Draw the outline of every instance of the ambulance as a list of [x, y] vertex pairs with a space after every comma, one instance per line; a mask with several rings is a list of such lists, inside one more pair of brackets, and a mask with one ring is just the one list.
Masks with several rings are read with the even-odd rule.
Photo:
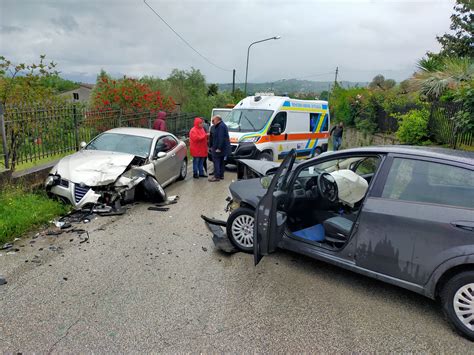
[[223, 120], [228, 127], [231, 145], [231, 153], [227, 158], [227, 162], [232, 164], [237, 159], [255, 159], [273, 161], [282, 160], [292, 149], [296, 150], [298, 157], [312, 157], [327, 150], [328, 144], [330, 121], [328, 102], [319, 100], [300, 100], [287, 97], [255, 94], [257, 96], [249, 96], [240, 101]]

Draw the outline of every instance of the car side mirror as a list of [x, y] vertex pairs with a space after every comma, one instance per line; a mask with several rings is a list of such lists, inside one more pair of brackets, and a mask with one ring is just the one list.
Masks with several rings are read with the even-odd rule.
[[273, 176], [265, 176], [260, 179], [261, 184], [264, 189], [268, 189], [269, 188], [273, 178]]
[[80, 149], [84, 149], [87, 145], [87, 143], [83, 141], [83, 142], [80, 143]]
[[167, 153], [165, 152], [159, 152], [156, 154], [156, 158], [159, 159], [163, 158], [167, 156]]
[[269, 132], [267, 132], [271, 135], [281, 135], [282, 131], [281, 129], [281, 125], [277, 123], [275, 123], [269, 128]]

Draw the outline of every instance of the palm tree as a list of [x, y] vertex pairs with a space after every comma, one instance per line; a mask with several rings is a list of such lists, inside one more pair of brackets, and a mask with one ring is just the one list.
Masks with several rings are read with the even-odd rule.
[[448, 90], [455, 90], [465, 83], [468, 82], [474, 78], [474, 62], [472, 58], [464, 58], [448, 57], [443, 59], [428, 57], [420, 60], [417, 64], [418, 70], [410, 80], [411, 87], [425, 96], [431, 101], [436, 101]]

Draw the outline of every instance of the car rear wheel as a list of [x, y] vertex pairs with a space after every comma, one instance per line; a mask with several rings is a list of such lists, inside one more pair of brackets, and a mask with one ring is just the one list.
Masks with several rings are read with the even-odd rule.
[[444, 286], [440, 295], [444, 313], [457, 331], [462, 335], [470, 340], [474, 341], [474, 271], [466, 271], [458, 274], [451, 278]]
[[226, 231], [229, 239], [235, 247], [244, 252], [249, 253], [253, 253], [253, 238], [255, 219], [253, 210], [245, 207], [240, 207], [233, 211], [229, 217], [227, 221]]
[[187, 159], [184, 159], [182, 162], [180, 170], [180, 174], [178, 178], [180, 180], [184, 180], [186, 178], [187, 174]]

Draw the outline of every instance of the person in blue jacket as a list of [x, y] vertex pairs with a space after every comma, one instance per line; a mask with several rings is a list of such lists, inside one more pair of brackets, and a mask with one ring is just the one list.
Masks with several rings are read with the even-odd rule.
[[224, 179], [225, 162], [224, 161], [226, 157], [230, 152], [230, 141], [229, 137], [228, 128], [222, 120], [221, 116], [217, 115], [212, 118], [212, 122], [214, 127], [212, 131], [211, 148], [212, 157], [214, 165], [214, 176], [208, 180], [212, 182], [217, 182]]

